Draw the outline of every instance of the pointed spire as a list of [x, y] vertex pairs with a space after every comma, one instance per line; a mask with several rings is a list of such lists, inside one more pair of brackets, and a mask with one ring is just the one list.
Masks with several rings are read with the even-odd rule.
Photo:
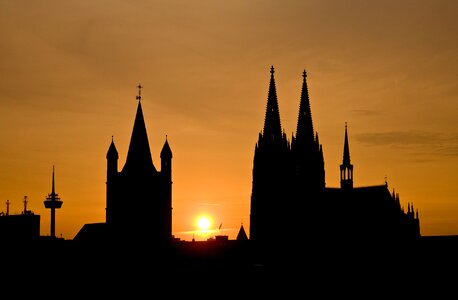
[[[138, 102], [137, 110], [132, 133], [127, 156], [125, 164], [122, 172], [129, 172], [133, 170], [145, 172], [155, 172], [157, 171], [153, 164], [148, 138], [145, 123], [143, 115], [141, 101]], [[140, 101], [141, 97], [140, 92], [142, 87], [139, 84], [139, 95], [135, 98]]]
[[166, 159], [172, 158], [172, 152], [168, 142], [167, 136], [166, 134], [166, 139], [160, 154], [160, 157]]
[[345, 122], [345, 134], [344, 143], [343, 160], [343, 164], [346, 165], [350, 165], [350, 158], [349, 145], [348, 141], [347, 126], [347, 122]]
[[299, 140], [306, 141], [306, 143], [311, 143], [314, 138], [314, 132], [311, 111], [309, 96], [307, 83], [306, 78], [308, 76], [304, 68], [303, 75], [303, 82], [300, 102], [298, 119], [296, 133], [296, 138]]
[[118, 153], [116, 147], [114, 143], [113, 137], [112, 135], [112, 140], [108, 150], [107, 153], [106, 158], [109, 159], [117, 159], [119, 158]]
[[353, 166], [350, 161], [349, 147], [347, 129], [347, 123], [345, 123], [345, 135], [344, 142], [343, 161], [341, 165], [340, 164], [341, 178], [341, 188], [352, 188], [353, 186]]
[[271, 75], [269, 87], [268, 97], [266, 110], [264, 127], [263, 134], [264, 138], [267, 138], [271, 140], [277, 140], [277, 141], [281, 140], [282, 134], [280, 119], [279, 109], [276, 90], [274, 75], [274, 68], [272, 65], [270, 71]]

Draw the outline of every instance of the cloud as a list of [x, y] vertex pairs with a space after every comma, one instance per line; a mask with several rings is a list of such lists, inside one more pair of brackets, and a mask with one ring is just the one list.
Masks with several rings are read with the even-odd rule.
[[[356, 135], [356, 140], [369, 145], [382, 146], [409, 151], [412, 155], [433, 156], [458, 156], [458, 133], [451, 133], [419, 131], [389, 131], [391, 132], [368, 133], [364, 133]], [[429, 159], [422, 158], [418, 161], [428, 161]]]
[[366, 109], [355, 109], [350, 111], [350, 113], [351, 113], [358, 116], [376, 116], [382, 114], [378, 111]]

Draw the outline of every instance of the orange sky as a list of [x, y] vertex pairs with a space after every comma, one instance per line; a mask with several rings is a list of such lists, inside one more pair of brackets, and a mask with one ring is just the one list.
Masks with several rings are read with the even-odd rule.
[[11, 202], [10, 213], [21, 213], [24, 195], [28, 195], [28, 208], [41, 216], [41, 235], [50, 235], [50, 212], [44, 208], [43, 201], [51, 189], [52, 165], [56, 170], [56, 191], [63, 200], [63, 207], [56, 212], [56, 234], [71, 240], [85, 223], [105, 222], [105, 198], [106, 154], [113, 135], [120, 156], [119, 165], [124, 165], [136, 110], [136, 85], [143, 84], [142, 103], [154, 164], [160, 169], [159, 154], [167, 134], [173, 154], [173, 233], [190, 241], [199, 214], [207, 214], [213, 218], [213, 227], [234, 238], [242, 221], [248, 234], [254, 147], [263, 124], [271, 65], [274, 65], [282, 127], [290, 137], [296, 126], [303, 70], [307, 70], [313, 122], [323, 146], [327, 187], [339, 187], [339, 165], [342, 161], [344, 126], [347, 121], [355, 186], [377, 185], [385, 182], [400, 195], [401, 204], [412, 202], [419, 213], [422, 235], [458, 234], [458, 18], [458, 2], [453, 0], [377, 1], [238, 0], [228, 1], [203, 0], [131, 1], [15, 1], [0, 1], [0, 211], [6, 211], [6, 199]]

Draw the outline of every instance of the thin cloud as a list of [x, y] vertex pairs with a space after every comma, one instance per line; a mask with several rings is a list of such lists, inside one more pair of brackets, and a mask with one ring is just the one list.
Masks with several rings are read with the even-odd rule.
[[[431, 156], [458, 156], [458, 133], [444, 133], [420, 131], [392, 131], [390, 132], [368, 133], [363, 133], [356, 136], [356, 140], [362, 143], [377, 146], [382, 146], [409, 151], [412, 155]], [[424, 158], [419, 158], [418, 161], [427, 161], [430, 159]]]
[[354, 115], [361, 116], [374, 116], [381, 115], [381, 112], [375, 110], [363, 109], [353, 109], [355, 110], [350, 110], [350, 113]]

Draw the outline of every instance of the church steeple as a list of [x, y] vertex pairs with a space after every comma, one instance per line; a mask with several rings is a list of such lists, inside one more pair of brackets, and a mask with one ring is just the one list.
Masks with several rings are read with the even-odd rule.
[[340, 167], [341, 189], [347, 188], [353, 188], [353, 166], [350, 161], [350, 155], [348, 139], [347, 127], [347, 123], [345, 123], [345, 133], [344, 142], [343, 161]]
[[307, 79], [307, 74], [305, 70], [303, 72], [303, 82], [300, 102], [298, 119], [296, 133], [296, 139], [300, 144], [304, 144], [313, 145], [314, 139], [314, 132], [310, 104], [308, 89], [307, 82], [306, 77]]
[[282, 137], [282, 133], [280, 119], [279, 109], [276, 90], [274, 75], [274, 68], [272, 65], [270, 70], [271, 76], [270, 80], [268, 96], [264, 127], [263, 132], [263, 138], [273, 141], [280, 141]]
[[157, 171], [153, 163], [148, 139], [145, 123], [142, 110], [141, 101], [141, 90], [142, 86], [138, 84], [139, 93], [136, 97], [138, 103], [137, 110], [132, 133], [125, 165], [122, 171], [123, 173], [127, 172], [128, 173], [134, 170], [134, 172], [157, 172]]

